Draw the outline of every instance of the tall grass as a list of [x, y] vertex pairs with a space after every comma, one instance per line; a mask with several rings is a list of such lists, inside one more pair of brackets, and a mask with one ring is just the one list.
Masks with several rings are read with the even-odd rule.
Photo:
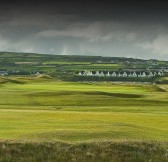
[[105, 141], [107, 142], [99, 142], [83, 143], [71, 144], [58, 142], [54, 143], [16, 143], [0, 142], [0, 161], [6, 162], [7, 161], [16, 162], [14, 161], [21, 162], [39, 162], [37, 161], [44, 162], [83, 162], [150, 162], [148, 161], [157, 162], [165, 162], [168, 160], [168, 156], [167, 143], [151, 142], [141, 141], [129, 142], [125, 141], [117, 142]]

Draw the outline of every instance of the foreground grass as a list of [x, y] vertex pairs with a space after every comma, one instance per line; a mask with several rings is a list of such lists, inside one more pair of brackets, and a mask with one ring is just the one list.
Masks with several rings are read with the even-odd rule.
[[62, 162], [91, 162], [150, 162], [148, 161], [157, 162], [166, 162], [168, 159], [168, 147], [167, 143], [163, 143], [148, 141], [149, 142], [143, 141], [132, 141], [126, 142], [128, 141], [113, 142], [108, 141], [104, 142], [100, 142], [82, 143], [71, 144], [58, 142], [54, 143], [18, 143], [0, 142], [0, 161], [4, 161], [13, 162], [17, 161], [22, 162], [38, 162], [36, 161], [45, 162], [57, 162], [55, 161]]

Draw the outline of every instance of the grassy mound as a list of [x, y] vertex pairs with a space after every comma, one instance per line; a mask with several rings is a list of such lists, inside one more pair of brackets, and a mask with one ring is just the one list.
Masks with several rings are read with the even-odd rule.
[[38, 75], [36, 78], [51, 79], [53, 78], [49, 75], [43, 74]]
[[22, 80], [12, 79], [10, 78], [0, 77], [0, 84], [11, 83], [19, 84], [23, 84], [26, 83]]
[[158, 78], [154, 81], [158, 84], [168, 84], [168, 77], [161, 77], [159, 78]]

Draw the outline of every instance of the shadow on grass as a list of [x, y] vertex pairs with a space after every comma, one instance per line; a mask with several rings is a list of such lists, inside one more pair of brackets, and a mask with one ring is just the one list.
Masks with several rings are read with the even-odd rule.
[[142, 95], [137, 94], [133, 94], [117, 93], [112, 93], [97, 91], [86, 92], [70, 91], [60, 91], [56, 92], [42, 92], [32, 93], [31, 96], [33, 95], [34, 96], [59, 96], [64, 95], [62, 96], [69, 95], [88, 95], [93, 96], [97, 95], [106, 96], [116, 97], [123, 98], [140, 98], [144, 96]]

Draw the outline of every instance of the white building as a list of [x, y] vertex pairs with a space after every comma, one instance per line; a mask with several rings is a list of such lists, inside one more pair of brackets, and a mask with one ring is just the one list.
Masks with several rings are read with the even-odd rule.
[[109, 77], [110, 75], [109, 70], [106, 75], [107, 76]]
[[123, 72], [122, 76], [125, 77], [127, 77], [128, 76], [126, 72]]
[[80, 72], [77, 74], [81, 76], [82, 74], [82, 72]]
[[133, 72], [132, 77], [137, 77], [137, 73], [135, 72]]
[[118, 77], [122, 77], [122, 75], [119, 71]]
[[142, 77], [146, 77], [147, 76], [146, 72], [143, 72], [142, 75]]
[[132, 73], [130, 72], [128, 75], [128, 77], [133, 77]]
[[116, 71], [115, 73], [114, 71], [111, 76], [114, 77], [118, 76], [117, 75]]
[[99, 74], [99, 70], [98, 72], [97, 70], [95, 76], [101, 76]]
[[159, 71], [158, 74], [160, 76], [162, 76], [162, 72]]
[[99, 76], [105, 76], [103, 72], [103, 71], [99, 73]]

